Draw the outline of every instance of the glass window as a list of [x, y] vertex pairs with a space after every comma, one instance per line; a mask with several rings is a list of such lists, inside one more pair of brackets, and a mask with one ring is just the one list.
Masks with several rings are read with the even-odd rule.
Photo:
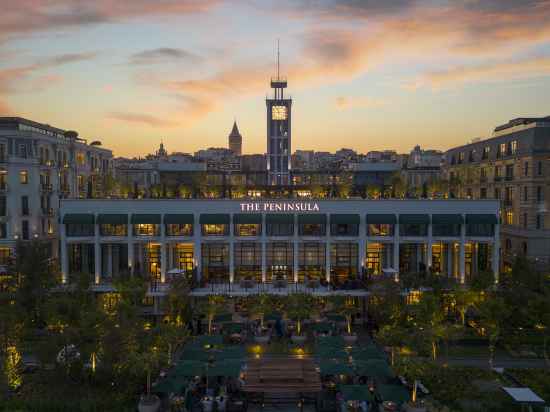
[[537, 164], [537, 173], [539, 176], [542, 175], [542, 161], [539, 161]]
[[[0, 238], [4, 239], [7, 238], [7, 224], [5, 223], [0, 223]], [[2, 260], [1, 258], [0, 261]], [[0, 264], [2, 264], [1, 262]]]
[[29, 181], [28, 172], [29, 171], [23, 170], [19, 172], [19, 180], [21, 184], [28, 184]]
[[325, 236], [326, 234], [326, 224], [300, 224], [299, 227], [299, 234], [302, 236]]
[[266, 226], [268, 236], [292, 236], [294, 233], [294, 224], [290, 223], [267, 223], [267, 228]]
[[6, 196], [0, 196], [0, 216], [6, 216], [7, 214], [7, 200]]
[[29, 240], [29, 223], [27, 220], [23, 220], [22, 223], [22, 239], [25, 240]]
[[136, 236], [157, 236], [160, 234], [159, 231], [159, 225], [157, 224], [134, 224], [133, 227], [133, 235]]
[[28, 216], [29, 214], [29, 200], [28, 196], [22, 196], [21, 199], [21, 214], [24, 216]]
[[510, 149], [511, 155], [515, 155], [517, 152], [518, 142], [515, 140], [510, 142]]
[[367, 235], [370, 236], [393, 236], [394, 232], [394, 225], [392, 224], [368, 224], [367, 229]]
[[486, 199], [487, 197], [487, 188], [480, 188], [480, 199]]
[[530, 162], [526, 161], [524, 163], [524, 176], [526, 176], [527, 177], [529, 173], [529, 163]]
[[426, 236], [427, 234], [427, 225], [425, 224], [400, 224], [399, 227], [400, 236]]
[[202, 274], [205, 281], [215, 280], [222, 281], [229, 281], [229, 246], [225, 243], [202, 243], [201, 248]]
[[539, 229], [544, 229], [543, 225], [544, 223], [543, 215], [539, 214], [537, 214], [536, 219], [536, 228]]
[[257, 223], [259, 224], [235, 224], [234, 226], [235, 236], [257, 236], [261, 235], [261, 224]]
[[482, 159], [484, 160], [489, 158], [490, 150], [490, 146], [485, 146], [483, 149], [482, 155]]
[[262, 248], [260, 243], [256, 242], [237, 242], [234, 247], [235, 271], [235, 279], [251, 278], [260, 281], [262, 273], [261, 272]]
[[505, 223], [508, 225], [513, 225], [514, 223], [514, 215], [513, 211], [510, 211], [510, 210], [506, 212], [505, 217]]
[[94, 224], [66, 224], [66, 235], [69, 237], [94, 236]]
[[202, 235], [207, 236], [223, 236], [228, 234], [229, 232], [229, 225], [225, 224], [202, 224]]
[[125, 224], [100, 224], [100, 235], [103, 236], [127, 236], [127, 225]]
[[166, 224], [166, 235], [169, 236], [192, 236], [193, 234], [193, 224]]
[[331, 224], [331, 235], [334, 236], [356, 236], [358, 235], [359, 227], [357, 224]]
[[538, 202], [542, 202], [543, 200], [543, 188], [541, 186], [537, 186], [537, 200]]
[[526, 229], [528, 225], [528, 214], [525, 212], [524, 212], [522, 217], [523, 223], [523, 228], [525, 228]]

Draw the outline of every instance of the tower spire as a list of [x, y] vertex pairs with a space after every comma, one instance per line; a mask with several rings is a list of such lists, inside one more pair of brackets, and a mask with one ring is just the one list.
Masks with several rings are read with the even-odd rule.
[[280, 78], [279, 76], [280, 70], [280, 58], [279, 43], [279, 39], [277, 39], [277, 80], [281, 79]]

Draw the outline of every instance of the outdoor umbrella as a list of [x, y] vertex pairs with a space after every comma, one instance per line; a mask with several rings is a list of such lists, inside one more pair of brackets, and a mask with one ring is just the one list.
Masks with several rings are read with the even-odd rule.
[[334, 324], [330, 322], [317, 322], [312, 324], [312, 329], [317, 332], [330, 332], [334, 330]]
[[333, 375], [353, 375], [354, 373], [353, 369], [350, 365], [343, 362], [335, 361], [320, 361], [320, 372], [322, 376]]
[[384, 353], [377, 348], [376, 346], [372, 345], [367, 346], [358, 348], [353, 348], [350, 353], [350, 354], [354, 360], [359, 360], [364, 361], [374, 359], [384, 359], [385, 357]]
[[374, 396], [369, 390], [368, 385], [340, 385], [339, 388], [345, 401], [365, 401], [374, 402]]
[[194, 376], [202, 376], [206, 371], [206, 367], [205, 363], [198, 361], [179, 361], [176, 365], [171, 374], [173, 376], [185, 376], [189, 377]]
[[386, 379], [394, 377], [395, 375], [389, 366], [385, 361], [381, 360], [373, 359], [374, 360], [362, 361], [353, 361], [357, 375], [362, 376], [366, 376], [378, 379]]
[[318, 337], [317, 340], [317, 346], [329, 346], [333, 347], [336, 346], [343, 347], [344, 345], [344, 340], [342, 336], [328, 336], [326, 337]]
[[400, 385], [393, 385], [390, 384], [386, 385], [377, 385], [376, 392], [382, 401], [390, 401], [394, 402], [398, 404], [402, 404], [408, 401], [410, 397], [408, 390], [404, 386]]
[[207, 376], [212, 377], [222, 376], [223, 377], [238, 377], [240, 373], [242, 365], [242, 361], [238, 360], [228, 360], [221, 362], [217, 362], [207, 368], [206, 371]]
[[191, 346], [199, 347], [210, 346], [221, 345], [223, 342], [223, 336], [221, 335], [200, 335], [192, 342]]
[[152, 392], [162, 394], [179, 393], [185, 388], [186, 384], [186, 380], [180, 379], [175, 376], [173, 376], [164, 379], [156, 385], [151, 388]]

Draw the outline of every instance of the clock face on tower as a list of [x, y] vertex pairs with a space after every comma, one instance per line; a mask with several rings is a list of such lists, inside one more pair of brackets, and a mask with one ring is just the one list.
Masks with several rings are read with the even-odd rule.
[[272, 120], [286, 120], [287, 118], [287, 107], [285, 106], [272, 106]]

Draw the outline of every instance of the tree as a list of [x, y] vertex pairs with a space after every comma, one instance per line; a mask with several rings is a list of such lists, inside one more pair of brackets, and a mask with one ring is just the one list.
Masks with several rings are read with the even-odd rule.
[[352, 333], [352, 317], [357, 311], [352, 298], [344, 296], [333, 296], [329, 299], [335, 312], [345, 317], [346, 321], [346, 329], [348, 334], [351, 335]]
[[479, 313], [481, 326], [483, 335], [487, 337], [489, 342], [489, 364], [492, 369], [494, 354], [496, 346], [500, 338], [504, 324], [504, 322], [508, 315], [508, 308], [503, 298], [496, 296], [487, 296], [489, 297], [477, 305]]
[[400, 172], [395, 172], [392, 176], [390, 180], [392, 188], [393, 194], [392, 192], [392, 197], [397, 198], [404, 198], [407, 192], [407, 184]]
[[547, 346], [550, 330], [550, 294], [546, 293], [545, 294], [541, 294], [529, 301], [527, 311], [529, 319], [535, 331], [543, 337], [543, 352], [546, 363], [549, 364], [549, 359], [547, 351]]
[[261, 324], [262, 329], [264, 325], [264, 317], [267, 313], [271, 312], [274, 308], [274, 303], [273, 299], [270, 295], [261, 293], [255, 296], [249, 298], [248, 305], [250, 314], [255, 315], [259, 317]]
[[432, 293], [424, 293], [419, 303], [413, 306], [412, 311], [417, 328], [420, 337], [427, 340], [431, 347], [431, 351], [433, 360], [437, 360], [438, 345], [439, 341], [443, 339], [446, 332], [444, 322], [444, 314], [441, 305], [440, 297]]
[[179, 197], [183, 199], [187, 199], [191, 197], [193, 192], [192, 187], [191, 187], [188, 185], [184, 184], [180, 184], [178, 187], [177, 194], [178, 192]]
[[461, 322], [462, 326], [465, 326], [465, 316], [468, 309], [474, 306], [480, 299], [479, 293], [474, 291], [459, 287], [454, 289], [451, 295], [455, 306], [460, 315]]
[[366, 187], [366, 194], [367, 198], [372, 199], [379, 199], [381, 195], [381, 189], [379, 185], [375, 184], [368, 184]]
[[301, 336], [302, 326], [302, 321], [310, 318], [314, 313], [317, 305], [315, 299], [312, 295], [301, 293], [296, 293], [288, 296], [285, 305], [287, 316], [291, 319], [296, 320], [297, 330], [297, 334]]
[[210, 335], [212, 331], [212, 324], [214, 319], [216, 315], [220, 313], [224, 310], [226, 306], [226, 302], [224, 296], [208, 296], [207, 300], [201, 305], [199, 312], [206, 316], [208, 324], [208, 334]]
[[51, 258], [50, 251], [50, 243], [39, 240], [33, 240], [29, 242], [19, 241], [16, 246], [16, 257], [14, 266], [9, 269], [9, 273], [15, 273], [17, 278], [17, 290], [16, 299], [19, 307], [25, 314], [25, 319], [35, 327], [40, 327], [44, 325], [44, 309], [50, 288], [54, 286], [59, 278], [59, 273], [56, 262]]

